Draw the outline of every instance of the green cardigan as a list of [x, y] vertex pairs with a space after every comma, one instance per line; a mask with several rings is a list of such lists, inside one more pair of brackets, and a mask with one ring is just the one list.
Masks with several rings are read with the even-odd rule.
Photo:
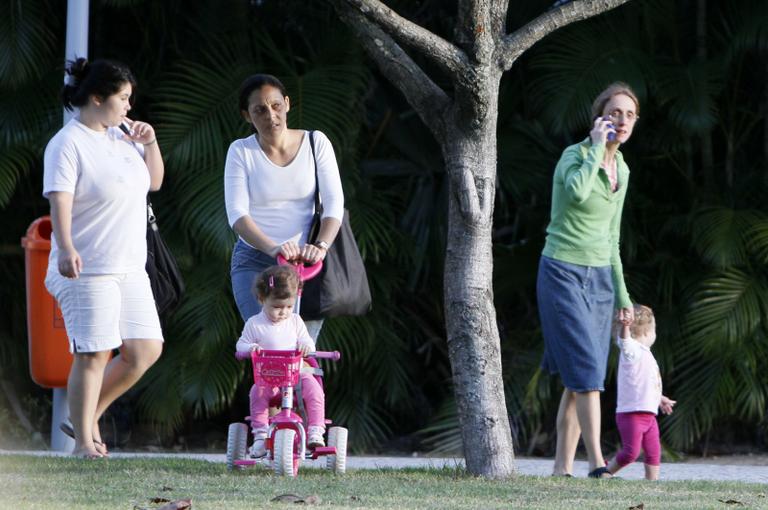
[[619, 248], [621, 217], [629, 179], [629, 170], [620, 151], [616, 153], [618, 181], [618, 190], [612, 193], [607, 174], [600, 166], [606, 149], [604, 144], [593, 145], [588, 138], [565, 149], [556, 167], [553, 182], [551, 214], [543, 255], [560, 261], [587, 266], [611, 266], [614, 286], [616, 308], [631, 307], [631, 302], [624, 280]]

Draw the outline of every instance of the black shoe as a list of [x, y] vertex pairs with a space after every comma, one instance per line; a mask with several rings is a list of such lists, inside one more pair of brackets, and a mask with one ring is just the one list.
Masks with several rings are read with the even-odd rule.
[[603, 478], [607, 479], [612, 477], [610, 472], [607, 467], [608, 466], [604, 466], [595, 469], [587, 474], [589, 478], [603, 479]]

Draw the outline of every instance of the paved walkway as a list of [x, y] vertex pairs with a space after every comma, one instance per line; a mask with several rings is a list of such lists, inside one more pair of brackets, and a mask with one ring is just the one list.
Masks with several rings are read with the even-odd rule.
[[[768, 465], [730, 464], [707, 464], [695, 462], [663, 463], [661, 469], [661, 480], [705, 480], [736, 481], [756, 483], [768, 483]], [[462, 458], [402, 457], [349, 456], [347, 462], [348, 469], [391, 469], [414, 468], [452, 468], [465, 465]], [[111, 452], [111, 458], [127, 458], [144, 457], [155, 458], [182, 457], [220, 463], [225, 463], [225, 454], [183, 453], [143, 453]], [[552, 459], [518, 458], [516, 464], [519, 473], [524, 475], [549, 476], [552, 468]], [[642, 463], [634, 463], [620, 472], [621, 478], [630, 480], [643, 479], [644, 474]], [[17, 454], [43, 456], [64, 456], [64, 453], [47, 451], [8, 451], [0, 450], [0, 455], [9, 454]], [[588, 469], [586, 461], [576, 461], [574, 476], [586, 477]], [[320, 467], [324, 466], [324, 458], [309, 462], [305, 465]]]

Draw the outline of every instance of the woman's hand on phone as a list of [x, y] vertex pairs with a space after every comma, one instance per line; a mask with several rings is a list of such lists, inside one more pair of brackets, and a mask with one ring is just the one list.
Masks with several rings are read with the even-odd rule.
[[593, 127], [590, 133], [591, 140], [593, 145], [604, 144], [608, 141], [608, 137], [609, 133], [615, 133], [615, 129], [610, 118], [608, 117], [597, 117], [593, 123]]

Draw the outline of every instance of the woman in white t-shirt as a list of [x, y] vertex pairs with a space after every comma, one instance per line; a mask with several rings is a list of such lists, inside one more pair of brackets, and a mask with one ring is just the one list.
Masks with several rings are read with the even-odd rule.
[[[247, 138], [236, 140], [230, 145], [225, 166], [225, 198], [228, 221], [239, 237], [232, 254], [231, 275], [234, 297], [243, 321], [260, 312], [261, 306], [254, 297], [252, 289], [257, 276], [265, 269], [275, 264], [275, 258], [279, 253], [289, 260], [300, 259], [311, 264], [323, 259], [337, 234], [343, 217], [343, 194], [338, 167], [332, 145], [326, 136], [318, 131], [314, 132], [317, 179], [323, 207], [320, 229], [314, 244], [306, 243], [314, 211], [315, 165], [308, 131], [287, 128], [287, 113], [290, 109], [290, 101], [284, 86], [274, 75], [256, 74], [246, 79], [240, 87], [239, 106], [242, 116], [256, 132]], [[306, 325], [312, 337], [316, 339], [323, 321], [307, 321]]]
[[[67, 82], [62, 91], [62, 100], [66, 109], [79, 111], [47, 144], [44, 159], [44, 195], [50, 202], [53, 231], [46, 286], [61, 307], [74, 360], [67, 385], [70, 420], [61, 424], [62, 430], [75, 438], [74, 454], [87, 458], [99, 458], [108, 455], [98, 428], [98, 420], [112, 402], [129, 389], [161, 355], [163, 337], [155, 304], [146, 270], [146, 194], [160, 188], [165, 173], [153, 126], [127, 118], [136, 81], [129, 69], [120, 63], [106, 60], [88, 61], [82, 58], [69, 63]], [[110, 359], [112, 349], [119, 349], [120, 354]]]

